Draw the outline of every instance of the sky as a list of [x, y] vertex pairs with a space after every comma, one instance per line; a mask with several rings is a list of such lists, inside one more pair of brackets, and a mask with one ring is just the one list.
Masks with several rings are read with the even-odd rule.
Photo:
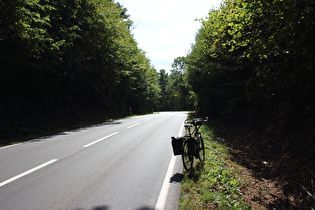
[[131, 19], [134, 23], [132, 31], [140, 49], [146, 52], [146, 56], [150, 59], [151, 63], [157, 71], [164, 69], [168, 72], [171, 70], [174, 59], [180, 56], [186, 56], [188, 52], [191, 48], [191, 44], [195, 43], [195, 35], [201, 26], [200, 22], [194, 20], [206, 17], [210, 9], [215, 8], [219, 8], [222, 0], [115, 0], [125, 7], [127, 9]]

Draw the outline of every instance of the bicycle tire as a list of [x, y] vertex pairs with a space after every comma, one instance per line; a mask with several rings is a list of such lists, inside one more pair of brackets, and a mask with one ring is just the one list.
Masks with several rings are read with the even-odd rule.
[[202, 138], [201, 134], [198, 135], [199, 141], [199, 148], [198, 157], [200, 161], [204, 161], [205, 157], [205, 149], [204, 142]]
[[186, 140], [183, 145], [182, 153], [182, 157], [183, 165], [186, 170], [190, 170], [192, 168], [193, 164], [193, 157], [191, 149], [191, 142], [188, 141], [190, 140]]

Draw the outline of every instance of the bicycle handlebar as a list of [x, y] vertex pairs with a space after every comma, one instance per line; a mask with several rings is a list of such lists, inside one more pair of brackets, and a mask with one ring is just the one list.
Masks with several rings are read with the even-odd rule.
[[202, 123], [208, 121], [208, 117], [203, 118], [205, 119], [200, 118], [196, 118], [191, 121], [185, 120], [185, 124], [200, 125], [202, 125]]

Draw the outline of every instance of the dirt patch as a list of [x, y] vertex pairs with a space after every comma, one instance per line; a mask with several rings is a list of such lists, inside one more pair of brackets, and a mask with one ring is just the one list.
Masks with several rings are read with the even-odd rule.
[[271, 129], [261, 128], [253, 128], [250, 126], [239, 126], [225, 125], [215, 129], [216, 135], [226, 139], [226, 143], [229, 148], [232, 160], [243, 166], [246, 169], [241, 172], [246, 181], [246, 183], [242, 193], [246, 195], [247, 202], [255, 209], [310, 209], [315, 208], [315, 193], [314, 189], [315, 181], [315, 149], [314, 140], [311, 135], [288, 135], [284, 135], [277, 132], [271, 132]]

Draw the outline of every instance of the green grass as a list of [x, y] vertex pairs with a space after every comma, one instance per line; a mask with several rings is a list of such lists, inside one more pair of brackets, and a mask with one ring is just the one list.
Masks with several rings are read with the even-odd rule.
[[190, 171], [184, 171], [184, 178], [182, 181], [180, 207], [182, 209], [251, 209], [249, 206], [245, 204], [242, 190], [246, 185], [239, 172], [241, 169], [237, 164], [230, 160], [230, 157], [228, 149], [224, 144], [224, 139], [220, 138], [214, 136], [212, 130], [206, 125], [201, 126], [201, 132], [205, 141], [206, 151], [206, 157], [204, 163], [200, 163], [194, 166], [194, 169]]

